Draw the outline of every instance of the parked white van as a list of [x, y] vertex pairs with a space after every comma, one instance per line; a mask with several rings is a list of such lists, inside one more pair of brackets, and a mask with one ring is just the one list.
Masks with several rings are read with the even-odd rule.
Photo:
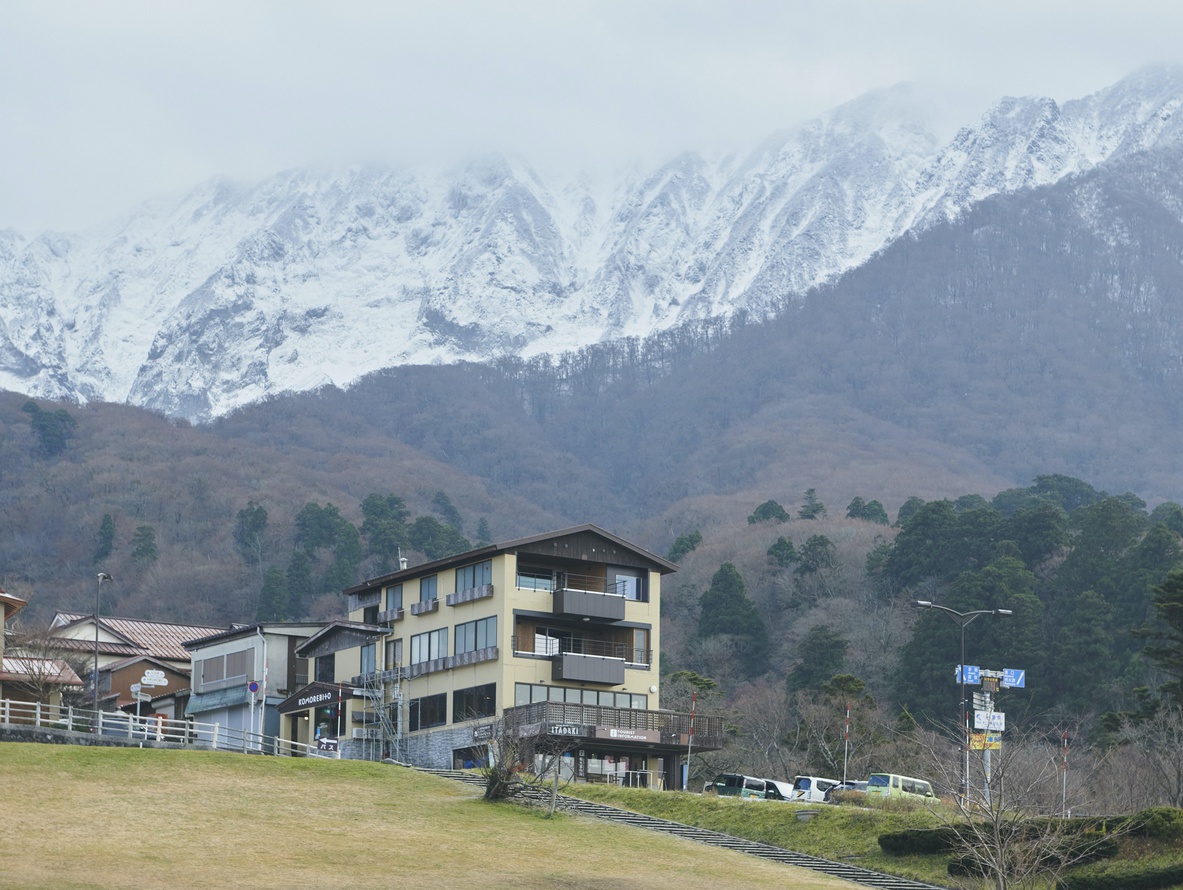
[[796, 776], [793, 783], [791, 800], [822, 803], [826, 801], [826, 792], [836, 786], [841, 784], [840, 780], [813, 776]]

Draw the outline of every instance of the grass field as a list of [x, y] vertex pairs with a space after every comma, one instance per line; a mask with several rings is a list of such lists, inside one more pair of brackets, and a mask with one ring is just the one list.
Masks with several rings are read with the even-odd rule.
[[840, 890], [852, 885], [800, 870], [650, 832], [562, 814], [550, 819], [517, 805], [484, 803], [476, 788], [400, 768], [370, 763], [247, 756], [226, 753], [0, 743], [0, 778], [4, 803], [0, 813], [0, 888], [246, 888], [299, 887], [384, 888], [416, 885], [437, 888], [513, 887], [528, 890], [695, 890], [699, 888], [793, 888], [797, 890]]

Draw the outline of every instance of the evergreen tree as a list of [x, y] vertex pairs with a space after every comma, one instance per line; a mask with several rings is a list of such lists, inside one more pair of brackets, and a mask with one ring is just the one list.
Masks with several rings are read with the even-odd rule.
[[889, 525], [889, 519], [883, 506], [877, 499], [865, 503], [861, 497], [855, 497], [848, 506], [846, 514], [847, 518], [868, 521], [885, 525]]
[[912, 496], [907, 499], [898, 512], [895, 527], [903, 528], [911, 519], [925, 504], [924, 500], [916, 496]]
[[268, 520], [268, 514], [265, 508], [250, 499], [247, 506], [237, 513], [233, 537], [234, 543], [240, 554], [248, 565], [261, 565], [263, 560], [264, 538]]
[[287, 608], [290, 617], [301, 617], [305, 614], [315, 589], [312, 559], [305, 550], [296, 550], [293, 554], [286, 572], [286, 582], [288, 593]]
[[377, 558], [379, 574], [395, 570], [402, 550], [410, 545], [406, 521], [410, 515], [403, 499], [392, 494], [385, 495], [371, 494], [362, 503], [363, 522], [360, 531], [366, 540], [366, 555]]
[[459, 532], [463, 532], [463, 522], [459, 512], [446, 493], [441, 490], [435, 493], [432, 503], [433, 507], [446, 524], [454, 528]]
[[818, 625], [809, 631], [797, 648], [799, 660], [786, 679], [786, 688], [789, 693], [820, 690], [824, 683], [838, 676], [845, 661], [849, 642], [845, 637], [827, 625]]
[[1113, 645], [1112, 609], [1096, 591], [1086, 590], [1065, 603], [1065, 619], [1057, 634], [1051, 648], [1049, 680], [1051, 684], [1051, 696], [1058, 706], [1076, 713], [1084, 713], [1098, 708], [1098, 692], [1119, 673]]
[[22, 411], [29, 414], [32, 427], [38, 440], [41, 454], [46, 457], [55, 457], [63, 452], [76, 427], [76, 419], [63, 408], [52, 412], [43, 411], [34, 401], [28, 401], [22, 407]]
[[815, 489], [809, 487], [804, 496], [805, 502], [798, 512], [799, 518], [811, 520], [825, 517], [827, 513], [825, 506], [817, 497]]
[[799, 559], [796, 572], [800, 576], [804, 576], [814, 574], [824, 569], [834, 568], [836, 564], [836, 547], [825, 535], [812, 535], [802, 546], [798, 552]]
[[701, 610], [698, 631], [699, 638], [727, 635], [735, 640], [742, 668], [748, 677], [763, 673], [767, 668], [769, 645], [767, 631], [757, 610], [748, 597], [742, 577], [733, 564], [727, 561], [713, 576], [710, 587], [700, 598]]
[[1145, 648], [1145, 654], [1171, 679], [1161, 687], [1163, 694], [1173, 699], [1176, 704], [1183, 704], [1183, 569], [1177, 569], [1170, 573], [1164, 581], [1153, 589], [1153, 596], [1157, 622], [1147, 634], [1149, 641]]
[[675, 541], [668, 552], [667, 559], [672, 562], [679, 562], [688, 554], [697, 548], [702, 541], [702, 535], [696, 530], [694, 531], [681, 534]]
[[108, 558], [115, 548], [114, 542], [115, 532], [115, 522], [113, 516], [109, 514], [104, 514], [97, 537], [96, 547], [92, 562], [97, 564]]
[[481, 517], [478, 522], [477, 531], [477, 546], [486, 546], [492, 543], [492, 537], [487, 518]]
[[408, 537], [411, 546], [432, 560], [439, 559], [471, 549], [471, 543], [463, 537], [459, 530], [453, 526], [441, 523], [432, 517], [418, 517], [408, 530]]
[[284, 572], [277, 567], [272, 567], [266, 573], [263, 584], [256, 613], [256, 621], [277, 621], [288, 617], [288, 591]]
[[156, 561], [158, 554], [154, 528], [149, 525], [141, 525], [136, 528], [133, 534], [131, 545], [132, 549], [131, 557], [134, 564], [140, 567], [146, 566]]
[[331, 549], [336, 545], [338, 535], [344, 521], [335, 505], [327, 504], [323, 507], [316, 503], [308, 502], [298, 513], [295, 520], [296, 532], [295, 539], [297, 546], [301, 547], [310, 556], [314, 556], [318, 550]]
[[748, 523], [753, 524], [773, 520], [779, 523], [787, 521], [791, 518], [782, 506], [774, 500], [768, 500], [757, 507], [755, 511], [748, 517]]
[[768, 549], [767, 555], [775, 564], [783, 568], [787, 568], [801, 559], [791, 540], [781, 535]]

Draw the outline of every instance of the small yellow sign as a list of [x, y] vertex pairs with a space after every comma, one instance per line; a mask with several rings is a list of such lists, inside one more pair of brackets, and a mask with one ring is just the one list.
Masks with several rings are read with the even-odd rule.
[[970, 750], [1001, 750], [1001, 736], [997, 734], [977, 733], [972, 733], [970, 741]]

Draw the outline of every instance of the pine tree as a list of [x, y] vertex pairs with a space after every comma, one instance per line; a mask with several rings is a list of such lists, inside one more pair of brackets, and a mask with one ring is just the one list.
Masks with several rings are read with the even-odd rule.
[[748, 676], [755, 676], [766, 671], [769, 643], [767, 631], [757, 610], [748, 597], [742, 577], [732, 563], [727, 562], [715, 573], [708, 591], [700, 598], [701, 610], [698, 631], [699, 638], [728, 635], [736, 641], [742, 668]]
[[115, 548], [114, 542], [115, 532], [115, 522], [113, 516], [109, 514], [104, 514], [97, 537], [96, 549], [92, 561], [97, 564], [109, 557]]

